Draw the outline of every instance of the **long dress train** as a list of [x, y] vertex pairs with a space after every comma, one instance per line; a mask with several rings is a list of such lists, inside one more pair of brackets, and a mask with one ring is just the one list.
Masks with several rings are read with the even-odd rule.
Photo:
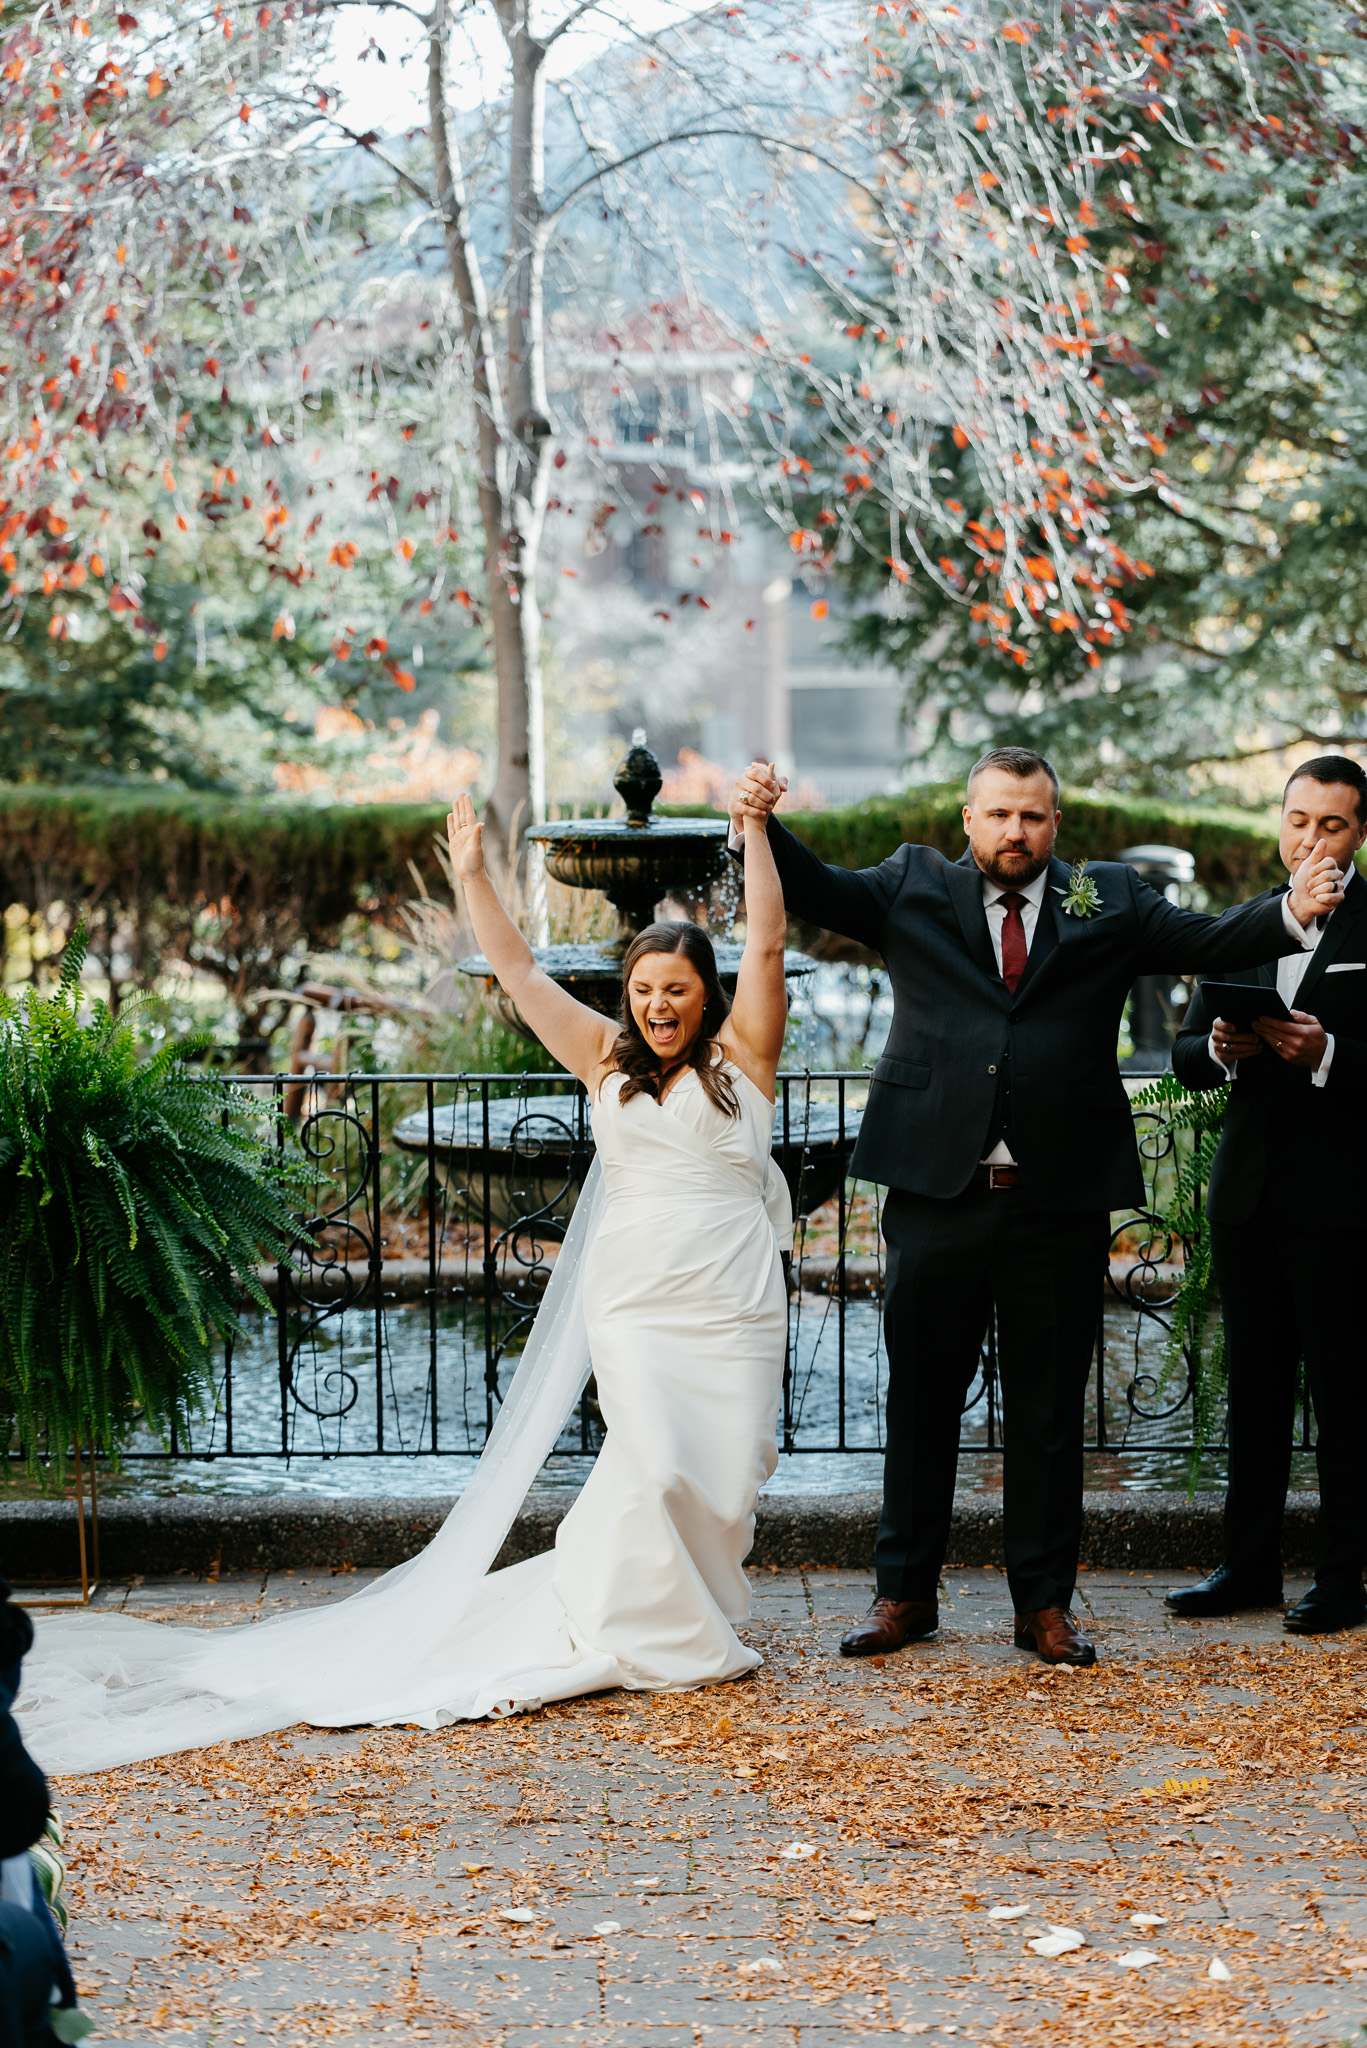
[[[617, 1685], [642, 1690], [688, 1687], [738, 1677], [761, 1661], [734, 1633], [750, 1612], [743, 1562], [752, 1544], [757, 1491], [772, 1471], [788, 1317], [779, 1238], [791, 1223], [785, 1186], [769, 1158], [774, 1107], [742, 1072], [727, 1067], [742, 1113], [732, 1120], [714, 1107], [693, 1070], [659, 1104], [644, 1094], [621, 1102], [622, 1076], [610, 1074], [591, 1113], [597, 1156], [522, 1359], [474, 1478], [427, 1549], [343, 1603], [217, 1630], [175, 1627], [100, 1612], [40, 1621], [19, 1704], [20, 1725], [37, 1759], [54, 1774], [92, 1770], [295, 1725], [440, 1724], [513, 1712]], [[560, 1526], [553, 1551], [497, 1572], [490, 1568], [526, 1492], [583, 1389], [591, 1359], [608, 1434], [588, 1480]]]

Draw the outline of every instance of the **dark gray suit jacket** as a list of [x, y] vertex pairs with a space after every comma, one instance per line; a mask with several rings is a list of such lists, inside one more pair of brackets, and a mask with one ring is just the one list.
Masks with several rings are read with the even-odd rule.
[[[1310, 1069], [1290, 1066], [1269, 1049], [1237, 1065], [1224, 1127], [1211, 1172], [1205, 1207], [1212, 1222], [1238, 1224], [1251, 1219], [1269, 1181], [1285, 1195], [1288, 1218], [1310, 1212], [1316, 1230], [1359, 1233], [1363, 1142], [1367, 1135], [1367, 882], [1354, 873], [1341, 904], [1328, 919], [1291, 1007], [1315, 1016], [1336, 1039], [1329, 1074], [1322, 1089], [1314, 1086]], [[1210, 1058], [1208, 1042], [1217, 1006], [1198, 988], [1174, 1047], [1173, 1068], [1186, 1087], [1199, 1090], [1222, 1086], [1227, 1078], [1224, 1068]], [[1224, 972], [1217, 978], [1276, 987], [1275, 963]], [[1278, 902], [1284, 891], [1278, 889], [1259, 901]]]
[[771, 817], [769, 835], [790, 913], [881, 952], [890, 973], [895, 1011], [885, 1055], [878, 1061], [852, 1165], [857, 1176], [914, 1193], [949, 1199], [965, 1190], [983, 1153], [1003, 1061], [1010, 1061], [1011, 1117], [1008, 1140], [1032, 1204], [1051, 1210], [1111, 1210], [1142, 1205], [1144, 1192], [1128, 1100], [1118, 1072], [1116, 1047], [1124, 1002], [1138, 973], [1217, 970], [1249, 958], [1270, 960], [1294, 950], [1276, 894], [1213, 918], [1181, 909], [1157, 893], [1124, 863], [1089, 863], [1101, 907], [1086, 919], [1062, 913], [1070, 870], [1054, 858], [1023, 978], [1013, 998], [998, 972], [982, 898], [982, 876], [968, 852], [955, 864], [925, 846], [905, 844], [878, 866], [856, 872], [826, 865]]

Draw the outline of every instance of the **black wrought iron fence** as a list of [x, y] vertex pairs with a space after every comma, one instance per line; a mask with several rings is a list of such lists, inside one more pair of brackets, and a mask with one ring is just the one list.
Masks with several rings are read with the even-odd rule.
[[[248, 1317], [245, 1336], [225, 1352], [213, 1410], [171, 1445], [136, 1444], [135, 1460], [368, 1460], [478, 1453], [495, 1417], [594, 1154], [585, 1090], [568, 1076], [360, 1075], [301, 1082], [284, 1076], [249, 1078], [282, 1146], [296, 1146], [313, 1171], [313, 1197], [291, 1263], [265, 1273], [272, 1313]], [[790, 1453], [874, 1452], [880, 1447], [885, 1376], [878, 1190], [850, 1179], [850, 1159], [867, 1100], [868, 1073], [806, 1072], [781, 1075], [774, 1145], [798, 1218], [791, 1265], [789, 1335], [779, 1442]], [[1145, 1208], [1116, 1222], [1109, 1272], [1099, 1286], [1096, 1349], [1086, 1409], [1087, 1449], [1173, 1463], [1191, 1451], [1192, 1376], [1185, 1355], [1165, 1360], [1184, 1251], [1161, 1223], [1179, 1137], [1160, 1111], [1136, 1110], [1136, 1129], [1148, 1185]], [[1003, 1448], [994, 1333], [989, 1327], [963, 1417], [962, 1450], [989, 1455]], [[592, 1383], [556, 1451], [591, 1455], [602, 1433]]]

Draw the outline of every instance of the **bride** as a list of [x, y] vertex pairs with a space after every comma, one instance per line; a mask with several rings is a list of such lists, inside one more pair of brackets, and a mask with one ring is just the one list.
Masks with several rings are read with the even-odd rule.
[[[707, 936], [690, 923], [654, 923], [625, 953], [621, 1023], [611, 1022], [548, 980], [505, 911], [484, 866], [480, 831], [469, 796], [458, 797], [448, 824], [451, 852], [478, 940], [504, 988], [550, 1052], [589, 1088], [596, 1155], [522, 1358], [471, 1484], [425, 1551], [339, 1604], [231, 1628], [179, 1628], [101, 1612], [40, 1621], [17, 1717], [33, 1754], [55, 1774], [92, 1770], [296, 1725], [419, 1724], [504, 1715], [613, 1686], [664, 1690], [738, 1679], [761, 1661], [734, 1633], [750, 1612], [743, 1562], [752, 1544], [757, 1490], [772, 1472], [788, 1316], [779, 1240], [792, 1229], [786, 1190], [770, 1159], [775, 1076], [786, 1024], [783, 899], [760, 815], [744, 838], [747, 938], [730, 1014]], [[592, 1364], [608, 1434], [588, 1480], [558, 1529], [553, 1551], [499, 1571], [490, 1569], [524, 1496], [580, 1395]]]

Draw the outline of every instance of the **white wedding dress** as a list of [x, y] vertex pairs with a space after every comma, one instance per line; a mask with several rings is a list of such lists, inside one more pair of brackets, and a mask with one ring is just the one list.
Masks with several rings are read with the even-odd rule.
[[[303, 1724], [441, 1724], [508, 1713], [606, 1688], [675, 1689], [738, 1678], [761, 1661], [734, 1633], [750, 1612], [743, 1562], [752, 1544], [757, 1490], [772, 1472], [788, 1316], [779, 1240], [792, 1235], [786, 1188], [770, 1159], [774, 1107], [738, 1068], [727, 1066], [742, 1112], [733, 1120], [716, 1109], [691, 1069], [660, 1104], [643, 1094], [621, 1103], [621, 1075], [610, 1075], [591, 1114], [597, 1154], [530, 1337], [472, 1482], [426, 1550], [341, 1603], [224, 1629], [180, 1628], [102, 1612], [40, 1620], [16, 1711], [27, 1744], [51, 1773], [83, 1772]], [[490, 1569], [526, 1492], [583, 1390], [591, 1361], [608, 1433], [590, 1477], [560, 1526], [553, 1551], [497, 1572]]]

